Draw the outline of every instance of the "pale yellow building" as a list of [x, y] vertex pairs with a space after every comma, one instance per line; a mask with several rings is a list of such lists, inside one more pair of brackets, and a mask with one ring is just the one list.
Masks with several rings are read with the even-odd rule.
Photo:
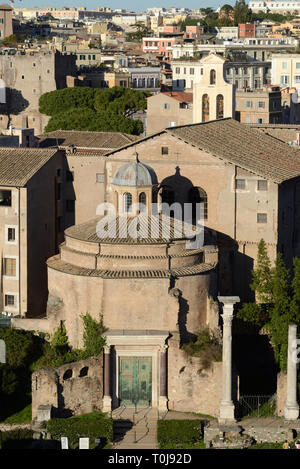
[[215, 54], [211, 54], [200, 60], [203, 67], [201, 70], [202, 76], [200, 82], [195, 84], [194, 85], [193, 122], [197, 123], [224, 118], [231, 117], [234, 115], [234, 86], [226, 81], [224, 77], [224, 67], [225, 59]]
[[272, 59], [272, 85], [277, 85], [282, 88], [291, 87], [300, 88], [300, 54], [273, 54]]

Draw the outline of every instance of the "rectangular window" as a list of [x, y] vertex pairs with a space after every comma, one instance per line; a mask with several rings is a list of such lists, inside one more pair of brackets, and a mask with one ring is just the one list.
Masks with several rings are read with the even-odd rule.
[[193, 75], [194, 75], [194, 68], [190, 68], [190, 74]]
[[287, 62], [282, 62], [282, 69], [287, 69]]
[[246, 182], [245, 179], [236, 179], [236, 183], [235, 185], [236, 189], [243, 190], [244, 190], [246, 186]]
[[161, 147], [161, 154], [164, 155], [168, 155], [168, 147]]
[[66, 211], [69, 212], [74, 212], [75, 206], [75, 201], [73, 200], [66, 200]]
[[176, 126], [176, 122], [174, 121], [170, 121], [169, 123], [169, 127], [175, 127]]
[[288, 85], [289, 83], [289, 75], [281, 75], [280, 78], [280, 84], [283, 85]]
[[104, 183], [104, 173], [96, 173], [96, 182], [99, 183]]
[[247, 109], [248, 108], [252, 108], [252, 101], [246, 101], [245, 105]]
[[12, 258], [4, 258], [4, 275], [8, 276], [12, 276], [15, 277], [16, 275], [16, 259]]
[[175, 72], [176, 74], [180, 74], [180, 67], [176, 67]]
[[15, 296], [13, 295], [5, 295], [5, 306], [14, 306], [15, 304]]
[[265, 102], [259, 101], [258, 103], [258, 107], [261, 108], [265, 108]]
[[170, 104], [166, 103], [164, 103], [163, 108], [166, 109], [170, 109]]
[[300, 62], [297, 62], [296, 65], [296, 69], [300, 69]]
[[257, 223], [267, 223], [267, 214], [265, 213], [258, 213], [257, 216]]
[[267, 191], [267, 181], [265, 180], [258, 180], [257, 183], [257, 190], [262, 191]]
[[0, 206], [11, 206], [11, 191], [0, 190]]
[[10, 226], [7, 230], [7, 241], [10, 242], [14, 242], [16, 239], [15, 234], [16, 236], [16, 232], [15, 228], [10, 228]]

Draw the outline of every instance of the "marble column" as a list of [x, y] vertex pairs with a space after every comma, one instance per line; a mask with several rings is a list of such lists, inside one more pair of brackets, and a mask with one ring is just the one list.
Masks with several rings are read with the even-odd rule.
[[160, 348], [160, 382], [159, 403], [159, 411], [167, 411], [168, 409], [167, 404], [168, 400], [167, 395], [167, 349], [168, 347], [169, 346], [165, 345]]
[[284, 418], [287, 420], [294, 420], [298, 419], [299, 415], [299, 406], [297, 400], [297, 352], [296, 354], [297, 346], [297, 325], [289, 325], [288, 340], [288, 351], [287, 374], [287, 393], [284, 411]]
[[232, 399], [232, 325], [234, 305], [240, 301], [240, 297], [231, 297], [218, 297], [219, 302], [223, 304], [223, 312], [222, 316], [223, 322], [223, 343], [222, 366], [222, 399], [220, 405], [219, 423], [231, 422], [235, 421], [234, 412], [235, 408]]
[[111, 412], [112, 408], [111, 386], [110, 385], [110, 374], [111, 358], [110, 347], [105, 345], [104, 350], [104, 370], [103, 391], [103, 412]]

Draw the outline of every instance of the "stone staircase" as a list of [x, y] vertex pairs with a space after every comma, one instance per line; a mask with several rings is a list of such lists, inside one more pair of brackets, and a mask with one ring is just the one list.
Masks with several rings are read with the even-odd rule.
[[158, 413], [157, 409], [149, 408], [129, 408], [121, 407], [112, 411], [112, 416], [114, 423], [114, 434], [113, 449], [158, 449], [157, 438], [157, 427]]

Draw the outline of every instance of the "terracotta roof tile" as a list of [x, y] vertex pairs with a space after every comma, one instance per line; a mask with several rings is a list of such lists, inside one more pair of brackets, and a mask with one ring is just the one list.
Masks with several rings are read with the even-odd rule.
[[40, 142], [40, 147], [50, 147], [52, 146], [67, 147], [72, 145], [79, 148], [91, 150], [92, 149], [100, 149], [108, 151], [136, 141], [138, 137], [133, 135], [129, 135], [121, 132], [100, 132], [82, 131], [72, 130], [68, 131], [64, 130], [56, 130], [58, 131], [49, 132], [39, 136]]
[[57, 153], [57, 149], [21, 148], [8, 148], [0, 147], [0, 185], [5, 186], [16, 186], [20, 187], [25, 186], [32, 176], [48, 162], [51, 158], [51, 157]]

